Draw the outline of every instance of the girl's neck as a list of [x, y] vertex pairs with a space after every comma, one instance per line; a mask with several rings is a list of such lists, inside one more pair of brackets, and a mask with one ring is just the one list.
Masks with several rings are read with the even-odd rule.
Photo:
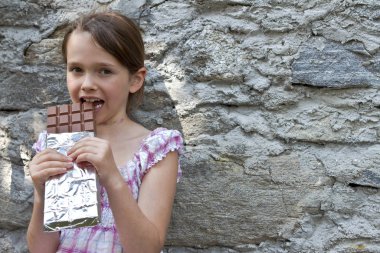
[[118, 119], [112, 122], [109, 122], [105, 124], [97, 124], [96, 127], [96, 136], [104, 139], [111, 140], [118, 137], [120, 134], [125, 135], [129, 132], [128, 129], [129, 129], [135, 124], [126, 114], [125, 116]]
[[149, 135], [150, 131], [141, 125], [131, 120], [127, 115], [123, 120], [115, 121], [111, 124], [104, 124], [96, 125], [96, 137], [104, 139], [108, 141], [110, 145], [118, 165], [125, 164], [126, 158], [127, 156], [127, 160], [132, 159], [133, 155], [139, 148], [143, 139]]

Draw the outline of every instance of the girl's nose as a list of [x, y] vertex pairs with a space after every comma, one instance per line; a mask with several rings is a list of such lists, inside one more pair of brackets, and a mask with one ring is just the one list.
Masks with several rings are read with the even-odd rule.
[[85, 77], [81, 86], [81, 89], [85, 91], [94, 90], [98, 89], [97, 88], [96, 83], [95, 85], [95, 81], [94, 79], [91, 75], [87, 74]]

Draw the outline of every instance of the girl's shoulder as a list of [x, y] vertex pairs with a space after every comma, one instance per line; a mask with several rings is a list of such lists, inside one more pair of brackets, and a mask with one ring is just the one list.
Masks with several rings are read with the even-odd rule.
[[153, 156], [158, 156], [161, 154], [166, 153], [177, 150], [182, 155], [184, 142], [182, 135], [178, 130], [167, 129], [160, 127], [162, 128], [157, 128], [149, 133], [147, 137], [144, 138], [141, 144], [140, 152], [151, 154]]
[[156, 144], [161, 143], [162, 145], [162, 141], [167, 142], [172, 142], [183, 145], [183, 138], [181, 133], [177, 130], [169, 129], [161, 127], [159, 127], [150, 132], [146, 138], [143, 141], [144, 144], [153, 146]]
[[180, 156], [184, 151], [184, 143], [182, 135], [178, 130], [175, 130], [163, 128], [156, 128], [155, 130], [151, 131], [147, 137], [143, 140], [139, 151], [136, 155], [141, 169], [141, 173], [144, 174], [152, 167], [157, 163], [166, 157], [169, 152], [177, 151]]

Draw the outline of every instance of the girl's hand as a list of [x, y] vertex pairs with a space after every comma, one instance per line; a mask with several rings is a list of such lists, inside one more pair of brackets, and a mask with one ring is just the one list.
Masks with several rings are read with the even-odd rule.
[[72, 159], [52, 149], [45, 149], [45, 150], [37, 154], [32, 160], [29, 165], [29, 169], [32, 180], [35, 188], [41, 197], [43, 197], [45, 186], [45, 182], [51, 177], [65, 173], [71, 168], [73, 167]]
[[117, 168], [110, 145], [108, 141], [106, 140], [95, 137], [87, 137], [77, 142], [68, 152], [68, 156], [72, 158], [78, 164], [82, 163], [87, 162], [91, 163], [95, 168], [99, 176], [99, 179], [103, 186], [107, 186], [105, 184], [109, 182], [109, 178], [110, 179], [114, 177], [111, 175], [120, 174]]

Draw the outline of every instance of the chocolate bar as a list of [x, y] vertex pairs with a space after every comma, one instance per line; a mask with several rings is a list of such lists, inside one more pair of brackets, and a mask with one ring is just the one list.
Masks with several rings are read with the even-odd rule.
[[[78, 164], [74, 161], [73, 168], [58, 176], [50, 178], [45, 182], [44, 231], [58, 231], [62, 229], [96, 225], [100, 222], [99, 189], [98, 179], [95, 168], [91, 164], [87, 163]], [[83, 138], [95, 136], [94, 128], [94, 106], [90, 103], [53, 106], [48, 108], [46, 143], [46, 147], [53, 149], [65, 155], [66, 155], [73, 145]]]
[[47, 133], [61, 133], [72, 132], [91, 131], [95, 131], [94, 122], [94, 107], [92, 103], [77, 103], [72, 105], [68, 104], [48, 107], [47, 114]]

